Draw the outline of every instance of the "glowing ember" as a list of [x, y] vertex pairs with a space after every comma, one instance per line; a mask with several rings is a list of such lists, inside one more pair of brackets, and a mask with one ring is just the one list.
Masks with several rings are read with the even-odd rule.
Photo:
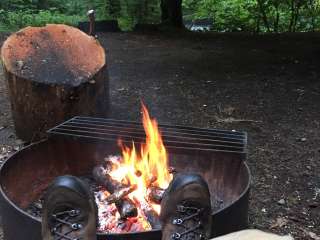
[[98, 216], [99, 222], [98, 231], [105, 233], [119, 233], [138, 232], [142, 231], [151, 230], [152, 228], [148, 221], [147, 221], [145, 216], [140, 214], [136, 217], [122, 220], [121, 219], [115, 204], [108, 204], [106, 200], [107, 196], [109, 196], [108, 192], [102, 189], [94, 193], [96, 202], [98, 207]]

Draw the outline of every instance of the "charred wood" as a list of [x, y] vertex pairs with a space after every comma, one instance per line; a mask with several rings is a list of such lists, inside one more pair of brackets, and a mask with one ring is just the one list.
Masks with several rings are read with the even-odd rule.
[[132, 192], [136, 190], [137, 189], [137, 185], [131, 185], [133, 186], [126, 187], [116, 191], [112, 194], [108, 196], [106, 200], [109, 204], [118, 202], [123, 199]]
[[152, 186], [154, 182], [155, 183], [157, 181], [157, 177], [153, 175], [152, 176], [151, 175], [147, 181], [147, 184], [146, 184], [148, 188]]
[[160, 204], [164, 194], [165, 190], [159, 187], [155, 186], [151, 186], [148, 190], [148, 200], [149, 200], [154, 203], [159, 204]]
[[159, 217], [157, 213], [148, 203], [144, 203], [141, 207], [145, 216], [146, 216], [147, 220], [153, 229], [161, 229], [161, 223]]
[[110, 200], [114, 200], [119, 197], [119, 200], [114, 202], [117, 208], [121, 218], [124, 219], [129, 217], [133, 217], [137, 216], [138, 212], [136, 207], [133, 201], [129, 200], [131, 199], [125, 197], [125, 193], [129, 193], [135, 189], [126, 186], [116, 180], [113, 179], [108, 173], [108, 171], [101, 166], [98, 166], [94, 168], [92, 173], [94, 178], [96, 182], [106, 188], [106, 189], [111, 195]]
[[119, 212], [121, 220], [122, 219], [126, 219], [132, 217], [136, 217], [138, 214], [137, 208], [132, 200], [128, 198], [124, 198], [124, 199], [117, 202], [115, 204]]
[[121, 183], [116, 180], [115, 180], [109, 175], [107, 170], [102, 166], [96, 166], [93, 170], [92, 172], [94, 180], [99, 184], [106, 188], [107, 191], [111, 194], [112, 194], [119, 189], [126, 187]]
[[178, 173], [177, 172], [176, 168], [172, 167], [168, 167], [170, 168], [168, 169], [169, 173], [174, 175]]

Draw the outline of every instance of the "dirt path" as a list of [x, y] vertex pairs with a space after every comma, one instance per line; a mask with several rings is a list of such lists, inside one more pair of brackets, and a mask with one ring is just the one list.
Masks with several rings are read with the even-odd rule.
[[[110, 116], [114, 118], [139, 120], [139, 104], [141, 98], [146, 103], [152, 114], [162, 123], [180, 124], [229, 129], [243, 130], [249, 133], [249, 151], [248, 160], [253, 176], [250, 212], [250, 226], [256, 228], [281, 233], [291, 233], [298, 239], [316, 239], [320, 234], [320, 152], [320, 113], [318, 104], [320, 100], [320, 34], [306, 34], [257, 37], [237, 34], [219, 35], [186, 34], [178, 36], [165, 36], [157, 34], [109, 33], [101, 34], [99, 39], [107, 50], [110, 69], [112, 110]], [[6, 126], [0, 133], [0, 144], [14, 146], [16, 142], [2, 80], [0, 76], [0, 126]]]

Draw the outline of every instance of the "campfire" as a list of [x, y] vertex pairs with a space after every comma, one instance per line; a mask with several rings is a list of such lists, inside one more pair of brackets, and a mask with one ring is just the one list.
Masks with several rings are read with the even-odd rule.
[[74, 175], [87, 182], [94, 193], [99, 210], [99, 224], [96, 239], [125, 240], [152, 239], [161, 240], [159, 213], [163, 194], [175, 172], [193, 172], [201, 174], [208, 183], [211, 194], [212, 216], [214, 222], [213, 237], [242, 229], [247, 226], [250, 183], [250, 172], [245, 162], [246, 154], [246, 134], [241, 132], [216, 129], [197, 128], [190, 126], [177, 126], [162, 124], [157, 125], [156, 121], [151, 119], [146, 108], [142, 106], [143, 123], [111, 119], [76, 116], [50, 129], [48, 139], [31, 145], [19, 151], [7, 160], [0, 169], [0, 209], [4, 219], [3, 226], [5, 239], [25, 240], [25, 235], [34, 240], [41, 240], [41, 213], [42, 207], [41, 200], [52, 180], [58, 176], [67, 175]]
[[142, 104], [143, 125], [146, 136], [145, 143], [141, 144], [139, 150], [133, 141], [131, 146], [124, 145], [120, 138], [118, 144], [122, 151], [122, 156], [110, 156], [106, 157], [101, 165], [97, 166], [93, 169], [93, 178], [99, 186], [95, 192], [95, 196], [98, 207], [99, 225], [99, 231], [117, 233], [143, 231], [154, 229], [160, 229], [161, 225], [159, 221], [160, 205], [163, 193], [172, 179], [172, 170], [168, 166], [168, 158], [166, 149], [163, 143], [161, 135], [159, 131], [157, 121], [150, 118], [147, 108]]

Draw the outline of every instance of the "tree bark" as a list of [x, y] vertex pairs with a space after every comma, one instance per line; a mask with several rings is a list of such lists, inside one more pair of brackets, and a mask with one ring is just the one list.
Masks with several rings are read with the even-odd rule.
[[275, 3], [276, 13], [276, 17], [274, 23], [274, 32], [278, 33], [277, 32], [279, 31], [279, 20], [280, 16], [279, 7], [279, 1], [276, 1]]
[[289, 31], [291, 32], [295, 32], [296, 30], [297, 23], [300, 16], [301, 1], [291, 0], [291, 16], [289, 26]]
[[161, 6], [162, 15], [161, 17], [163, 26], [164, 25], [166, 25], [179, 28], [183, 27], [182, 10], [182, 0], [161, 0]]
[[312, 32], [314, 32], [316, 27], [315, 20], [316, 20], [316, 16], [315, 12], [316, 6], [314, 5], [316, 5], [313, 0], [309, 0], [309, 9], [311, 17]]
[[267, 15], [266, 16], [265, 8], [264, 8], [262, 0], [257, 0], [260, 10], [260, 11], [262, 18], [263, 21], [265, 26], [266, 27], [268, 32], [270, 32], [270, 26]]
[[294, 17], [295, 9], [294, 4], [295, 6], [294, 1], [295, 0], [291, 0], [290, 5], [291, 5], [290, 9], [291, 7], [291, 15], [290, 20], [289, 27], [288, 31], [291, 32], [293, 31]]
[[108, 112], [108, 76], [104, 50], [95, 39], [72, 27], [52, 24], [44, 27], [28, 27], [10, 36], [4, 43], [1, 50], [1, 56], [12, 109], [14, 123], [17, 136], [23, 140], [28, 141], [38, 140], [46, 136], [46, 130], [76, 115], [96, 116], [105, 117]]
[[256, 20], [256, 33], [260, 33], [260, 19], [261, 19], [259, 15]]
[[312, 15], [311, 17], [312, 31], [313, 32], [315, 32], [316, 25], [315, 22], [315, 15]]
[[39, 0], [37, 6], [38, 9], [47, 9], [48, 7], [48, 0]]
[[106, 6], [108, 11], [111, 17], [116, 18], [120, 16], [121, 8], [121, 4], [119, 0], [106, 0]]
[[293, 32], [295, 32], [297, 27], [297, 25], [300, 15], [301, 1], [298, 1], [296, 5], [295, 14], [294, 22], [293, 27]]

